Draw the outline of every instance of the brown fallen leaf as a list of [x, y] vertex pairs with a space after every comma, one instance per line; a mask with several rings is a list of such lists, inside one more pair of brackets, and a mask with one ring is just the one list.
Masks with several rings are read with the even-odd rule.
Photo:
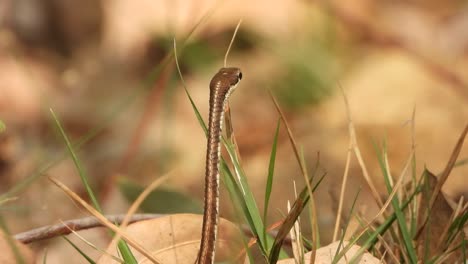
[[[203, 216], [192, 214], [175, 214], [155, 219], [143, 221], [129, 225], [125, 233], [136, 240], [158, 259], [163, 264], [195, 263], [200, 243], [200, 239]], [[243, 247], [240, 235], [241, 233], [235, 224], [221, 218], [218, 227], [218, 237], [216, 255], [216, 262], [227, 261], [232, 264], [236, 255]], [[97, 263], [100, 264], [113, 264], [118, 262], [103, 254]], [[143, 255], [133, 249], [132, 251], [139, 263], [151, 263]], [[116, 244], [110, 244], [106, 251], [113, 255], [118, 255]], [[241, 264], [244, 260], [238, 260]]]
[[[327, 264], [332, 263], [332, 261], [339, 245], [339, 241], [333, 243], [323, 247], [319, 248], [316, 252], [315, 260], [314, 264]], [[340, 264], [349, 263], [349, 260], [357, 253], [360, 248], [358, 245], [353, 245], [347, 252], [344, 257], [340, 259], [337, 263]], [[375, 264], [379, 264], [382, 262], [370, 254], [365, 252], [357, 263]], [[288, 259], [284, 259], [277, 262], [279, 264], [297, 264], [296, 260], [292, 258]], [[310, 259], [312, 252], [309, 252], [304, 255], [304, 263], [310, 263]], [[342, 249], [349, 243], [345, 241], [342, 243], [341, 248]]]
[[[440, 190], [434, 200], [433, 206], [430, 212], [430, 216], [426, 219], [429, 200], [433, 190], [438, 183], [438, 179], [435, 175], [428, 171], [424, 172], [427, 176], [426, 181], [427, 186], [423, 188], [423, 193], [419, 205], [418, 222], [418, 226], [424, 226], [420, 234], [417, 238], [418, 251], [418, 255], [421, 256], [427, 255], [428, 257], [432, 257], [442, 253], [444, 246], [439, 243], [445, 238], [446, 230], [450, 224], [454, 210], [450, 205], [449, 200]], [[461, 250], [456, 250], [447, 260], [446, 258], [447, 263], [454, 263], [461, 258]], [[458, 237], [454, 243], [462, 243], [462, 237]]]
[[[14, 251], [12, 250], [12, 246], [3, 232], [4, 231], [0, 231], [0, 263], [5, 264], [16, 264], [17, 260], [15, 257]], [[12, 238], [11, 238], [17, 249], [19, 254], [23, 260], [25, 264], [35, 263], [35, 256], [32, 250], [28, 247]]]

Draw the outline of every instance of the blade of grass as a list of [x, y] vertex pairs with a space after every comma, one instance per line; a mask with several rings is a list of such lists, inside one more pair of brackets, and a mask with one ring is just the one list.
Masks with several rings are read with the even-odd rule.
[[[257, 213], [252, 209], [253, 205], [249, 206], [244, 194], [244, 190], [240, 189], [243, 187], [236, 181], [236, 179], [223, 158], [221, 162], [222, 170], [222, 179], [231, 198], [235, 207], [241, 207], [243, 215], [250, 228], [250, 230], [255, 237], [260, 249], [262, 252], [262, 254], [266, 254], [267, 248], [259, 244], [260, 242], [259, 236], [265, 237], [265, 242], [268, 246], [273, 244], [273, 238], [268, 233], [267, 235], [263, 234], [256, 229], [257, 223], [256, 224], [253, 215], [257, 214], [259, 218], [259, 212], [257, 208]], [[287, 255], [281, 251], [280, 254], [281, 257], [286, 257]], [[248, 186], [244, 186], [247, 192], [250, 192]], [[253, 213], [249, 212], [253, 210]], [[244, 179], [245, 182], [245, 176]]]
[[[246, 206], [244, 201], [241, 199], [242, 195], [241, 191], [235, 182], [234, 177], [228, 167], [223, 158], [221, 164], [221, 173], [222, 177], [221, 178], [224, 185], [228, 191], [229, 196], [232, 201], [231, 205], [232, 204], [236, 212], [235, 216], [242, 215], [249, 226], [253, 226], [253, 222], [248, 213], [248, 210]], [[248, 250], [248, 242], [244, 238], [244, 233], [242, 233], [243, 240], [245, 250], [251, 262], [249, 263], [254, 263], [252, 253]], [[237, 223], [241, 223], [240, 219], [236, 223], [241, 231], [243, 226]], [[242, 255], [239, 255], [237, 259], [241, 259]]]
[[[307, 204], [310, 198], [308, 188], [306, 187], [300, 192], [299, 197], [295, 201], [290, 211], [284, 220], [283, 223], [278, 231], [274, 242], [270, 252], [269, 259], [269, 263], [275, 263], [278, 261], [280, 252], [285, 239], [295, 222], [297, 218], [300, 215]], [[316, 183], [312, 190], [313, 192], [319, 186], [325, 175], [323, 175]], [[312, 183], [313, 177], [308, 180]]]
[[[392, 262], [387, 261], [387, 263], [399, 263], [401, 262], [397, 257], [394, 252], [396, 250], [392, 248], [389, 244], [386, 239], [385, 239], [379, 234], [377, 234], [377, 239], [380, 244], [385, 248], [385, 253], [381, 254], [380, 250], [375, 249], [375, 246], [373, 246], [374, 249], [372, 253], [374, 253], [375, 257], [377, 257], [377, 255], [382, 255], [383, 260], [383, 256], [387, 255], [394, 261]], [[368, 234], [372, 233], [370, 232], [375, 232], [375, 228], [363, 219], [356, 215], [357, 218], [360, 224], [370, 227], [369, 228]], [[358, 258], [362, 255], [354, 255], [353, 258]], [[408, 264], [408, 261], [404, 262]]]
[[117, 245], [118, 249], [121, 254], [123, 259], [126, 264], [138, 264], [138, 262], [132, 252], [126, 241], [123, 240], [119, 240]]
[[[91, 243], [91, 242], [87, 240], [76, 232], [75, 230], [69, 229], [71, 233], [72, 233], [79, 239], [84, 243], [93, 249], [99, 252], [100, 253], [108, 256], [119, 263], [124, 263], [128, 264], [124, 260], [109, 253], [104, 250], [99, 248]], [[66, 236], [62, 236], [65, 240], [72, 244], [73, 247], [75, 248], [81, 253], [82, 251], [76, 247], [76, 245], [69, 240]], [[86, 254], [86, 256], [85, 259], [87, 256]]]
[[[345, 249], [335, 256], [334, 263], [336, 263], [351, 247], [354, 244], [364, 235], [372, 224], [381, 216], [382, 216], [387, 208], [393, 200], [393, 199], [403, 182], [404, 176], [411, 162], [411, 158], [414, 152], [412, 152], [407, 160], [407, 161], [395, 186], [386, 201], [372, 220], [367, 223], [367, 224], [360, 233], [360, 234], [355, 237]], [[377, 235], [382, 235], [386, 229], [376, 229], [376, 231], [370, 235], [370, 237], [367, 241], [369, 248], [373, 245], [370, 244], [377, 238]], [[403, 204], [402, 208], [405, 209], [412, 201], [415, 196], [419, 191], [420, 187], [417, 187], [411, 195], [410, 195], [408, 200]], [[394, 219], [388, 223], [387, 227], [389, 228], [395, 219], [395, 213], [385, 219], [387, 220], [393, 217]], [[375, 232], [380, 232], [376, 235]], [[380, 226], [382, 227], [385, 223]]]
[[232, 45], [233, 44], [237, 33], [239, 29], [242, 22], [242, 19], [240, 19], [236, 27], [232, 37], [231, 41], [225, 54], [224, 61], [224, 67], [227, 67], [227, 61], [228, 55], [231, 49]]
[[383, 203], [372, 179], [369, 174], [366, 166], [363, 160], [357, 141], [356, 133], [353, 121], [351, 115], [349, 104], [347, 97], [343, 89], [340, 84], [340, 90], [341, 90], [346, 109], [346, 111], [348, 122], [348, 128], [351, 145], [362, 171], [363, 176], [370, 189], [374, 199], [379, 207], [380, 208], [382, 207]]
[[192, 98], [189, 92], [184, 79], [179, 65], [178, 58], [176, 41], [174, 38], [173, 44], [174, 54], [176, 66], [180, 79], [181, 82], [185, 92], [195, 113], [196, 117], [206, 136], [208, 135], [208, 130], [206, 125], [201, 115]]
[[[276, 157], [277, 147], [278, 138], [280, 125], [280, 120], [278, 120], [276, 129], [273, 141], [272, 148], [270, 156], [268, 171], [267, 180], [265, 188], [264, 210], [263, 217], [265, 223], [264, 228], [266, 228], [267, 224], [267, 218], [269, 203], [271, 193], [272, 189], [273, 179], [274, 174]], [[264, 230], [264, 234], [266, 234], [266, 230]]]
[[[91, 264], [95, 264], [97, 262], [95, 262], [87, 255], [77, 246], [71, 241], [66, 237], [63, 237], [63, 239], [65, 239], [78, 253], [79, 251], [79, 254], [85, 258], [87, 262]], [[123, 263], [121, 260], [120, 263]]]
[[[82, 182], [92, 202], [94, 207], [96, 208], [98, 212], [102, 213], [103, 212], [93, 191], [88, 181], [88, 177], [79, 160], [73, 148], [72, 144], [68, 138], [57, 116], [54, 111], [50, 109], [51, 114], [54, 120], [56, 126], [65, 142], [70, 155], [72, 158], [75, 165], [77, 169]], [[123, 241], [118, 241], [118, 247], [126, 263], [133, 264], [137, 264], [137, 261], [127, 244]]]
[[[132, 217], [146, 198], [151, 194], [151, 192], [161, 185], [164, 182], [171, 176], [171, 173], [168, 173], [164, 175], [163, 176], [156, 179], [149, 185], [143, 190], [133, 202], [129, 209], [128, 210], [120, 226], [120, 228], [125, 229], [128, 225], [130, 222], [131, 217]], [[121, 236], [118, 233], [113, 239], [111, 243], [111, 244], [120, 239]]]
[[266, 247], [267, 243], [264, 238], [268, 236], [262, 232], [265, 230], [261, 215], [252, 192], [247, 181], [247, 178], [244, 171], [240, 164], [238, 155], [235, 151], [235, 147], [232, 142], [227, 142], [223, 138], [223, 142], [229, 155], [237, 176], [238, 181], [237, 183], [240, 187], [243, 192], [243, 196], [242, 197], [247, 208], [251, 219], [252, 219], [253, 226], [250, 226], [254, 229], [252, 230], [259, 240], [259, 244], [260, 248], [265, 256], [269, 255], [268, 254], [268, 248]]
[[[355, 263], [360, 256], [366, 251], [373, 247], [375, 242], [379, 235], [383, 235], [391, 226], [396, 219], [395, 212], [389, 216], [389, 217], [385, 218], [384, 222], [376, 228], [374, 232], [372, 232], [365, 242], [363, 242], [361, 247], [356, 253], [354, 257], [348, 263]], [[339, 254], [335, 256], [335, 258], [332, 263], [337, 263], [338, 260], [342, 258], [351, 247], [353, 245], [360, 239], [365, 232], [367, 232], [368, 226], [361, 233], [352, 240], [350, 242]], [[411, 195], [408, 200], [403, 203], [401, 209], [406, 209], [409, 204], [420, 191], [418, 187]], [[373, 222], [372, 220], [368, 225], [372, 224]], [[389, 199], [390, 202], [393, 199]]]
[[[398, 226], [401, 233], [404, 245], [409, 258], [412, 264], [417, 262], [417, 254], [414, 247], [412, 242], [412, 238], [409, 232], [408, 227], [406, 223], [406, 218], [400, 205], [399, 198], [396, 193], [393, 198], [391, 203], [397, 218]], [[379, 151], [377, 154], [378, 159], [382, 172], [387, 190], [389, 194], [396, 189], [395, 186], [391, 186], [391, 177], [390, 172], [384, 157], [383, 158]], [[383, 150], [383, 155], [386, 156], [386, 151], [385, 146]]]
[[[338, 255], [339, 251], [339, 250], [342, 246], [344, 241], [344, 237], [347, 231], [351, 218], [351, 216], [346, 223], [342, 231], [342, 235], [339, 242], [338, 246], [335, 253], [334, 258]], [[361, 191], [361, 188], [359, 188], [354, 197], [353, 202], [350, 209], [349, 215], [352, 216], [354, 211], [355, 206], [358, 198]]]
[[83, 168], [74, 150], [72, 145], [65, 132], [57, 116], [54, 111], [50, 108], [50, 112], [52, 116], [56, 126], [60, 133], [65, 143], [71, 157], [78, 171], [81, 180], [86, 190], [88, 195], [92, 202], [94, 207], [100, 212], [102, 213], [102, 210], [96, 198], [88, 181], [88, 177], [87, 174]]
[[443, 248], [447, 245], [444, 243], [447, 239], [447, 236], [454, 220], [455, 219], [460, 215], [462, 209], [463, 203], [463, 196], [462, 196], [459, 201], [456, 208], [453, 212], [451, 216], [449, 221], [447, 222], [443, 231], [442, 234], [439, 235], [438, 241], [436, 247], [437, 248], [439, 252], [443, 252]]
[[350, 166], [351, 156], [353, 150], [352, 141], [350, 137], [349, 143], [346, 160], [342, 183], [341, 184], [340, 196], [338, 204], [338, 206], [335, 223], [333, 236], [332, 241], [336, 241], [340, 224], [343, 207], [344, 202], [345, 192], [347, 186], [347, 182], [349, 174], [349, 170]]
[[[319, 247], [318, 234], [318, 228], [316, 224], [318, 222], [316, 217], [315, 202], [313, 196], [313, 192], [309, 182], [309, 178], [305, 163], [303, 156], [299, 153], [297, 145], [291, 130], [283, 112], [282, 111], [278, 103], [270, 90], [268, 90], [271, 98], [280, 117], [284, 124], [288, 134], [289, 139], [298, 163], [305, 181], [306, 186], [310, 196], [311, 202], [309, 205], [311, 214], [311, 222], [312, 238], [312, 242], [316, 247], [315, 249]], [[312, 250], [311, 263], [313, 263], [315, 259], [315, 252], [314, 247]]]
[[[416, 169], [417, 171], [416, 154], [416, 148], [415, 123], [416, 107], [413, 108], [412, 116], [410, 121], [411, 127], [411, 149], [413, 152], [412, 160], [411, 181], [412, 186], [416, 186], [417, 182], [417, 174]], [[409, 213], [410, 211], [410, 231], [413, 238], [417, 231], [418, 208], [418, 203], [416, 199], [410, 207]]]
[[[302, 244], [302, 235], [299, 222], [300, 222], [300, 217], [298, 217], [289, 233], [291, 240], [291, 244], [293, 255], [295, 262], [300, 264], [304, 264], [304, 247]], [[287, 206], [288, 214], [291, 209], [291, 205], [289, 200], [287, 203]], [[296, 191], [296, 188], [294, 188], [295, 190]], [[295, 182], [294, 185], [295, 187]]]
[[453, 242], [455, 238], [458, 233], [464, 233], [463, 231], [465, 226], [468, 221], [468, 211], [465, 209], [463, 213], [459, 216], [455, 218], [453, 222], [452, 221], [451, 226], [449, 229], [449, 233], [448, 237], [446, 241], [446, 244], [449, 244]]

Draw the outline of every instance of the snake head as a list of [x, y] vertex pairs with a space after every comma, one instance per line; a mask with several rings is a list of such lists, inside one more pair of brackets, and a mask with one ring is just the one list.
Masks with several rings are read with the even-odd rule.
[[233, 67], [229, 67], [227, 68], [222, 68], [215, 74], [210, 83], [210, 87], [213, 89], [220, 89], [221, 94], [225, 95], [226, 98], [230, 95], [237, 85], [242, 78], [242, 73], [240, 69], [238, 68]]

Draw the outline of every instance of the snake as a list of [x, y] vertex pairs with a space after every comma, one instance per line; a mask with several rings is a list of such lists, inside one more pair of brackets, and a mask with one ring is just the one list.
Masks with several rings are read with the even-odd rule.
[[219, 213], [219, 185], [221, 152], [221, 138], [223, 126], [224, 112], [230, 96], [235, 89], [242, 78], [242, 73], [240, 69], [235, 67], [223, 67], [212, 78], [209, 86], [210, 90], [209, 105], [208, 133], [207, 144], [205, 173], [204, 208], [200, 248], [198, 254], [198, 264], [210, 264], [214, 263]]

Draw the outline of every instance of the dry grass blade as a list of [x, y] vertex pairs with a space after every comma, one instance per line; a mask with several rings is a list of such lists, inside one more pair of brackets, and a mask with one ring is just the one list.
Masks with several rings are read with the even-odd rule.
[[127, 243], [133, 247], [139, 252], [146, 257], [153, 263], [158, 264], [160, 263], [155, 257], [136, 241], [124, 233], [120, 228], [113, 224], [109, 221], [101, 214], [98, 211], [88, 204], [66, 186], [57, 180], [53, 178], [49, 177], [49, 180], [53, 182], [57, 186], [61, 189], [73, 200], [78, 203], [90, 213], [94, 216], [104, 225], [113, 231], [121, 236]]
[[[317, 223], [317, 216], [315, 202], [311, 186], [310, 185], [309, 178], [305, 164], [300, 155], [298, 149], [297, 144], [293, 136], [292, 132], [286, 119], [277, 101], [270, 90], [268, 90], [271, 98], [274, 103], [276, 109], [287, 130], [287, 132], [297, 160], [300, 166], [301, 172], [304, 177], [308, 192], [311, 200], [310, 204], [309, 204], [312, 216], [311, 217], [312, 242], [313, 248], [317, 243], [318, 228]], [[310, 259], [310, 263], [314, 263], [315, 259], [315, 250], [313, 250], [312, 255]]]
[[[146, 198], [153, 190], [160, 186], [163, 182], [167, 180], [171, 174], [169, 173], [155, 180], [146, 188], [144, 190], [135, 200], [130, 207], [121, 225], [120, 226], [121, 229], [125, 229], [128, 225], [130, 221], [131, 217], [135, 213]], [[116, 242], [116, 241], [120, 240], [121, 236], [119, 232], [113, 239], [111, 243], [111, 244]]]
[[[120, 263], [124, 263], [124, 260], [110, 253], [105, 250], [99, 248], [95, 245], [80, 235], [76, 231], [69, 228], [70, 232], [72, 233], [79, 239], [90, 247], [94, 249], [99, 252], [108, 256], [114, 260]], [[63, 222], [62, 220], [62, 224], [65, 225], [67, 225]]]
[[347, 154], [344, 173], [340, 192], [340, 196], [338, 206], [336, 217], [336, 221], [335, 223], [333, 237], [332, 241], [337, 241], [338, 233], [340, 225], [340, 221], [342, 216], [343, 207], [345, 191], [346, 189], [349, 172], [350, 163], [351, 159], [351, 154], [353, 150], [353, 144], [351, 138], [350, 139]]
[[271, 91], [272, 90], [268, 90], [271, 98], [279, 115], [281, 119], [285, 125], [293, 150], [297, 160], [298, 160], [302, 174], [307, 174], [306, 169], [304, 165], [300, 161], [301, 160], [298, 148], [297, 149], [297, 144], [292, 134], [292, 132], [286, 119], [276, 99], [273, 95]]
[[[382, 206], [379, 211], [373, 218], [373, 219], [366, 224], [359, 233], [356, 237], [358, 239], [364, 235], [375, 221], [381, 216], [382, 216], [392, 201], [398, 190], [401, 188], [404, 177], [403, 177], [406, 173], [411, 163], [413, 152], [411, 152], [397, 182], [396, 183], [393, 188], [392, 191], [386, 201]], [[340, 252], [343, 256], [346, 252], [348, 248], [342, 251], [344, 252]]]
[[7, 198], [6, 198], [2, 200], [0, 200], [0, 206], [4, 205], [4, 204], [18, 200], [18, 197], [9, 197]]
[[354, 151], [357, 159], [362, 171], [364, 177], [378, 206], [381, 208], [383, 207], [383, 203], [377, 190], [374, 183], [369, 175], [368, 171], [362, 157], [360, 150], [358, 146], [354, 125], [352, 119], [348, 100], [344, 91], [341, 86], [340, 86], [345, 105], [348, 122], [348, 126], [349, 134], [350, 139], [352, 148]]
[[[395, 254], [394, 250], [392, 250], [392, 248], [386, 240], [380, 234], [376, 237], [385, 249], [385, 252], [382, 254], [383, 256], [388, 253], [389, 257], [393, 259], [394, 263], [398, 263], [400, 262]], [[369, 229], [373, 231], [373, 232], [377, 232], [373, 226], [372, 227], [372, 222], [376, 220], [374, 219], [370, 222], [368, 222], [364, 219], [360, 217], [359, 216], [359, 220], [364, 223], [365, 222], [366, 223], [366, 227], [365, 230]], [[387, 207], [388, 205], [391, 202], [388, 202]], [[390, 201], [391, 201], [391, 199], [387, 200]], [[377, 250], [376, 253], [378, 252]]]
[[[301, 232], [300, 225], [300, 217], [298, 217], [295, 222], [293, 227], [290, 231], [291, 243], [294, 259], [299, 263], [303, 263], [304, 261], [304, 247], [302, 242], [302, 238], [303, 236]], [[288, 199], [287, 205], [288, 213], [289, 213], [291, 209], [291, 205], [289, 200]], [[297, 191], [295, 181], [294, 182], [294, 192], [297, 199]]]
[[455, 164], [457, 160], [459, 155], [465, 139], [468, 132], [468, 124], [467, 124], [459, 139], [445, 168], [441, 175], [438, 178], [438, 182], [431, 196], [431, 199], [429, 204], [431, 209], [435, 201], [437, 195], [440, 191], [443, 185], [447, 179]]
[[240, 19], [237, 25], [233, 34], [232, 38], [225, 55], [224, 62], [224, 67], [228, 66], [227, 65], [227, 58], [233, 43], [239, 28], [240, 28], [241, 22], [242, 24], [242, 19]]

